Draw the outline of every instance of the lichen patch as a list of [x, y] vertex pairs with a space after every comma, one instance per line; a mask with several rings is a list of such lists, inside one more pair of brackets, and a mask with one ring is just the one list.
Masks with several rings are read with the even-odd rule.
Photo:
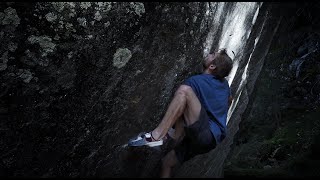
[[126, 48], [119, 48], [114, 55], [113, 60], [113, 66], [118, 67], [116, 68], [121, 68], [125, 66], [127, 62], [131, 59], [132, 55], [130, 50]]

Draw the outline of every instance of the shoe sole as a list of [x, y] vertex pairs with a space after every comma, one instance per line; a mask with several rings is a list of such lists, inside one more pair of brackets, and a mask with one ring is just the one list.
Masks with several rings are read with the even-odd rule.
[[140, 133], [136, 139], [133, 139], [129, 140], [128, 146], [138, 147], [139, 146], [147, 146], [151, 147], [160, 146], [163, 144], [163, 140], [151, 142], [149, 142], [141, 141], [144, 139], [140, 137]]
[[144, 145], [150, 146], [148, 147], [153, 147], [163, 145], [163, 141], [156, 141], [154, 142], [150, 142]]
[[149, 142], [145, 144], [141, 144], [137, 143], [138, 144], [132, 143], [128, 143], [127, 146], [132, 146], [136, 147], [141, 146], [147, 146], [152, 147], [159, 146], [163, 145], [163, 141], [156, 141], [154, 142]]

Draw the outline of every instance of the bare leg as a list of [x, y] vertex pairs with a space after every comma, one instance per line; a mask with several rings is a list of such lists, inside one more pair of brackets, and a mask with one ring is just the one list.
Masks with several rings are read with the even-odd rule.
[[178, 160], [175, 154], [175, 152], [176, 151], [172, 150], [170, 152], [166, 154], [166, 155], [162, 160], [162, 165], [161, 176], [159, 177], [164, 178], [170, 178], [171, 176], [171, 171], [174, 166], [178, 163]]
[[175, 129], [174, 133], [172, 137], [176, 142], [176, 144], [180, 142], [183, 138], [185, 136], [184, 127], [184, 120], [182, 116], [176, 121], [175, 126], [174, 130]]
[[[168, 131], [174, 124], [176, 125], [175, 129], [176, 129], [174, 138], [179, 141], [181, 140], [184, 133], [184, 121], [188, 127], [190, 125], [197, 121], [200, 113], [201, 108], [201, 104], [197, 97], [190, 86], [185, 85], [181, 85], [176, 92], [162, 120], [158, 126], [151, 132], [153, 136], [156, 140], [162, 138], [166, 135]], [[172, 169], [178, 162], [176, 155], [174, 150], [171, 150], [162, 160], [162, 166], [161, 177], [170, 177]]]
[[157, 140], [164, 137], [168, 131], [170, 127], [172, 127], [183, 114], [183, 116], [187, 125], [188, 126], [192, 124], [197, 121], [200, 113], [201, 108], [201, 104], [197, 97], [190, 86], [185, 85], [181, 85], [175, 93], [174, 97], [170, 103], [168, 108], [161, 122], [160, 123], [152, 132], [153, 137]]

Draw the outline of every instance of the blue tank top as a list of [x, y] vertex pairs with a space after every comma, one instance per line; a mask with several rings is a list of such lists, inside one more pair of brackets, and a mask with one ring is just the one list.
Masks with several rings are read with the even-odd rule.
[[226, 125], [228, 109], [228, 99], [230, 95], [230, 88], [227, 79], [218, 80], [214, 75], [208, 74], [200, 74], [191, 77], [185, 80], [183, 84], [190, 86], [193, 90], [197, 96], [203, 107], [207, 112], [210, 119], [209, 121], [210, 129], [214, 136], [218, 145], [221, 141], [226, 137], [226, 132], [227, 130]]

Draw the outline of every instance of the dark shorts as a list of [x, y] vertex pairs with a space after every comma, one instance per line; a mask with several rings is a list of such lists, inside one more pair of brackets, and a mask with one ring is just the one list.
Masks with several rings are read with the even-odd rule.
[[204, 108], [201, 108], [201, 109], [198, 121], [197, 121], [191, 125], [186, 127], [184, 127], [185, 132], [185, 136], [183, 140], [174, 148], [177, 158], [178, 159], [180, 163], [182, 163], [186, 161], [199, 154], [203, 154], [208, 152], [216, 147], [216, 141], [209, 127], [209, 118]]

